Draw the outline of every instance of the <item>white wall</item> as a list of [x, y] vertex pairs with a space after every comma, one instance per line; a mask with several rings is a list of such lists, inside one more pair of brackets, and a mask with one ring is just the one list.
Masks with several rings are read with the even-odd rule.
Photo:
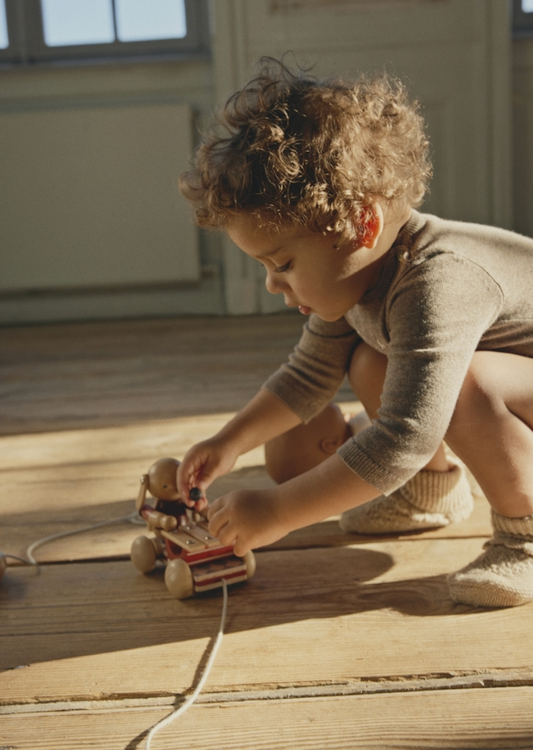
[[186, 166], [192, 149], [192, 113], [188, 103], [156, 103], [149, 105], [69, 106], [56, 109], [0, 112], [0, 163], [2, 167], [0, 186], [0, 227], [7, 252], [3, 254], [0, 292], [20, 292], [26, 289], [81, 288], [186, 282], [199, 282], [200, 274], [197, 234], [188, 218], [187, 208], [180, 199], [176, 177]]

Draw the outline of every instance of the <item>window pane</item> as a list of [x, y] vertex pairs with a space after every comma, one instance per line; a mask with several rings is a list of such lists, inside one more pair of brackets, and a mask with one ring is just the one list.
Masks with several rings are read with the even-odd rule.
[[9, 39], [8, 35], [6, 13], [4, 0], [0, 0], [0, 49], [6, 49], [9, 45]]
[[186, 21], [184, 0], [115, 0], [116, 4], [117, 28], [117, 35], [119, 40], [124, 42], [163, 39], [182, 38], [186, 36]]
[[48, 46], [57, 46], [104, 43], [113, 42], [115, 38], [111, 0], [41, 0], [43, 15], [43, 20], [45, 41]]
[[522, 0], [522, 10], [525, 12], [529, 13], [533, 12], [533, 0]]

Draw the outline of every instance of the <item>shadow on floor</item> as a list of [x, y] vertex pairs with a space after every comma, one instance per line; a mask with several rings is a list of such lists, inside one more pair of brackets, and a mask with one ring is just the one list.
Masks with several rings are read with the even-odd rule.
[[[40, 574], [29, 568], [8, 569], [0, 587], [0, 606], [2, 610], [0, 633], [4, 645], [0, 657], [0, 669], [11, 669], [22, 665], [211, 637], [217, 630], [221, 611], [221, 590], [182, 601], [171, 599], [164, 584], [162, 568], [147, 576], [137, 572], [129, 562], [93, 562], [43, 566]], [[380, 551], [355, 547], [303, 550], [259, 552], [256, 576], [245, 584], [231, 588], [226, 632], [238, 632], [327, 618], [335, 618], [384, 610], [410, 617], [445, 617], [473, 612], [480, 618], [486, 610], [472, 610], [454, 604], [449, 598], [444, 575], [393, 581], [374, 581], [393, 567], [393, 557]]]

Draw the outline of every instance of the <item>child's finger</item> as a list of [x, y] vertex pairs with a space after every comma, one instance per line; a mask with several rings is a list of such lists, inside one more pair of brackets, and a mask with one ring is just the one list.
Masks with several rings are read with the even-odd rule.
[[217, 476], [216, 469], [216, 463], [211, 455], [203, 452], [189, 460], [184, 459], [181, 479], [188, 490], [194, 487], [198, 487], [203, 493]]
[[234, 554], [238, 557], [244, 557], [246, 553], [253, 548], [248, 544], [243, 542], [238, 538], [234, 542]]
[[224, 505], [220, 497], [209, 507], [208, 514], [209, 525], [208, 526], [210, 533], [220, 539], [219, 535], [224, 527], [228, 522], [227, 514], [224, 511]]
[[[237, 540], [236, 532], [230, 521], [226, 518], [221, 518], [219, 523], [217, 523], [217, 531], [215, 535], [211, 530], [210, 533], [217, 537], [224, 546], [233, 546]], [[209, 525], [209, 530], [211, 527], [211, 522]]]
[[195, 508], [198, 512], [205, 516], [205, 512], [208, 508], [209, 507], [207, 498], [203, 497], [201, 500], [196, 503]]
[[222, 508], [223, 504], [221, 501], [221, 498], [218, 498], [210, 505], [208, 513], [208, 519], [211, 521], [216, 513]]
[[181, 497], [185, 500], [189, 500], [189, 493], [192, 487], [198, 487], [202, 490], [204, 489], [199, 482], [199, 475], [201, 471], [201, 463], [199, 466], [195, 460], [188, 459], [187, 455], [177, 470], [177, 484]]
[[214, 521], [215, 511], [216, 513], [213, 502], [209, 507], [207, 511], [207, 517], [209, 524], [208, 528], [209, 526], [210, 533], [213, 533], [216, 537], [216, 534], [211, 530], [215, 528], [215, 519]]

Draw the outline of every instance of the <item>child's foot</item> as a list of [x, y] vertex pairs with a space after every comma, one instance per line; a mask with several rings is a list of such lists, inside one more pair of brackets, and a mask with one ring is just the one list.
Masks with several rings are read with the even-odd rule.
[[420, 471], [404, 485], [389, 496], [381, 496], [369, 502], [343, 513], [340, 520], [340, 527], [343, 531], [362, 534], [379, 534], [398, 533], [445, 526], [468, 518], [474, 508], [472, 493], [465, 471], [461, 465], [454, 464], [448, 472]]
[[485, 544], [486, 551], [464, 568], [449, 576], [448, 581], [450, 593], [453, 600], [460, 603], [481, 607], [507, 607], [521, 605], [533, 600], [533, 516], [521, 518], [506, 518], [492, 511], [492, 519], [494, 530], [494, 537]]

